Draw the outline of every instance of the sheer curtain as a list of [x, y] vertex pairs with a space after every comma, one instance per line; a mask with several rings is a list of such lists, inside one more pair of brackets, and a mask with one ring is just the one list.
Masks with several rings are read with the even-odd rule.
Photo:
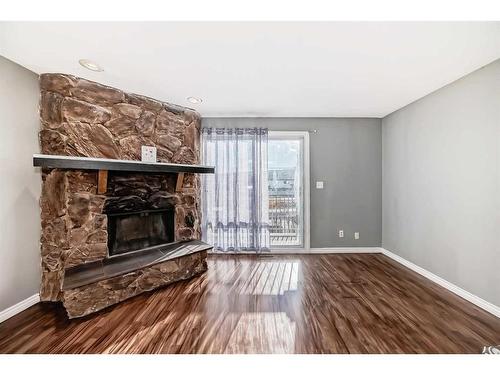
[[204, 241], [214, 245], [214, 249], [220, 251], [261, 251], [269, 249], [270, 238], [269, 231], [267, 150], [268, 130], [261, 128], [244, 129], [202, 128], [202, 152], [203, 164], [215, 166], [215, 175], [203, 175], [202, 194], [202, 231]]

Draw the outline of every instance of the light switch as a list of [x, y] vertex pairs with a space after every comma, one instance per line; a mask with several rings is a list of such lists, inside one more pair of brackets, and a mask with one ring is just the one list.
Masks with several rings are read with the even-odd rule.
[[316, 189], [323, 189], [324, 187], [324, 182], [322, 181], [316, 181]]
[[156, 163], [157, 161], [157, 151], [156, 147], [148, 146], [141, 146], [141, 158], [142, 162], [147, 162]]

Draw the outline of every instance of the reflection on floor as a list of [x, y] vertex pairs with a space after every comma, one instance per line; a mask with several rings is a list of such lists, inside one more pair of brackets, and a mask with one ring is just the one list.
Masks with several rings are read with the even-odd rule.
[[53, 304], [39, 304], [0, 324], [0, 352], [35, 353], [480, 353], [484, 346], [500, 344], [500, 320], [405, 268], [380, 254], [346, 254], [342, 255], [249, 256], [245, 255], [213, 255], [209, 257], [209, 271], [200, 277], [140, 296], [86, 318], [70, 321], [65, 317], [63, 307]]

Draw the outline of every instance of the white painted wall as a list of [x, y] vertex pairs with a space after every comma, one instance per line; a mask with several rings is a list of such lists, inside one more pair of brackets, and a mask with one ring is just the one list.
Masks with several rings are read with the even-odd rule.
[[382, 247], [500, 307], [500, 59], [493, 63], [393, 113], [382, 120], [383, 158], [383, 228]]
[[32, 165], [32, 153], [39, 153], [38, 136], [39, 125], [38, 106], [39, 94], [38, 75], [0, 56], [0, 159], [1, 171], [0, 194], [0, 311], [5, 309], [37, 293], [39, 289], [40, 277], [39, 229], [40, 225], [39, 200], [41, 184], [40, 174]]

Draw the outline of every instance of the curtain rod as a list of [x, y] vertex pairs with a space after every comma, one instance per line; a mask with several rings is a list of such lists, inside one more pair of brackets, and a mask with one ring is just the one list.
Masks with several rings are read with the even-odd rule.
[[[316, 129], [309, 130], [293, 129], [284, 129], [286, 130], [278, 129], [271, 129], [267, 128], [269, 132], [270, 131], [287, 131], [294, 132], [292, 131], [306, 132], [314, 134], [318, 133], [318, 130]], [[231, 128], [233, 127], [226, 128], [222, 127], [218, 128], [219, 127], [212, 127], [215, 129], [238, 129], [236, 128]]]
[[292, 129], [287, 129], [283, 130], [279, 129], [269, 129], [269, 128], [267, 129], [271, 132], [276, 131], [281, 131], [288, 132], [286, 131], [295, 132], [306, 132], [315, 134], [319, 132], [318, 131], [317, 129], [310, 130]]

